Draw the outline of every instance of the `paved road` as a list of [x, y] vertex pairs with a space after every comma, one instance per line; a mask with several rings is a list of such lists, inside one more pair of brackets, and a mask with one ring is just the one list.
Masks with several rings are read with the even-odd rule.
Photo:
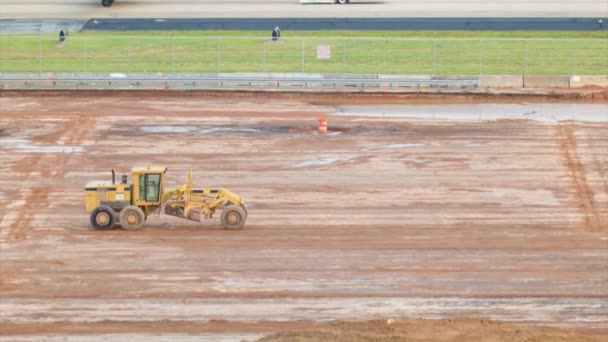
[[298, 19], [288, 18], [248, 18], [154, 19], [135, 18], [131, 19], [114, 19], [116, 18], [86, 20], [82, 19], [0, 19], [0, 33], [8, 34], [55, 33], [62, 29], [67, 29], [72, 32], [81, 31], [148, 31], [169, 30], [173, 31], [212, 30], [270, 30], [276, 26], [281, 27], [284, 31], [337, 30], [471, 30], [508, 31], [608, 31], [608, 15], [601, 23], [595, 18], [434, 18], [385, 18], [381, 19], [359, 18], [350, 19], [344, 18], [325, 19], [303, 18]]
[[84, 26], [82, 30], [95, 31], [176, 30], [270, 30], [277, 25], [284, 30], [386, 30], [469, 30], [512, 31], [589, 31], [608, 30], [608, 17], [603, 19], [606, 25], [600, 24], [597, 19], [583, 18], [537, 18], [515, 19], [465, 18], [461, 19], [449, 18], [436, 18], [432, 19], [414, 18], [401, 19], [397, 18], [371, 19], [364, 18], [354, 19], [291, 19], [287, 18], [261, 19], [165, 19], [161, 20], [153, 19], [99, 19], [91, 20]]
[[387, 0], [381, 3], [352, 4], [347, 6], [333, 5], [302, 5], [296, 0], [179, 0], [175, 1], [157, 0], [117, 0], [112, 8], [102, 8], [99, 0], [7, 0], [2, 2], [0, 18], [69, 18], [73, 19], [108, 18], [273, 18], [289, 17], [310, 18], [394, 18], [411, 17], [476, 18], [543, 17], [585, 17], [592, 18], [608, 16], [608, 1], [604, 0], [458, 0], [427, 0], [423, 1], [405, 0]]

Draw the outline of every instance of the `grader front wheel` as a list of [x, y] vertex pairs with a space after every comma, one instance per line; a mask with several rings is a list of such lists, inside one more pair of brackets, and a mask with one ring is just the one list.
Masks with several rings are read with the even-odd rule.
[[120, 223], [123, 228], [127, 230], [136, 230], [140, 229], [143, 225], [145, 221], [145, 215], [139, 207], [130, 205], [124, 208], [120, 213], [119, 220], [120, 218]]
[[242, 228], [246, 220], [247, 216], [246, 212], [241, 207], [233, 205], [229, 205], [224, 208], [221, 215], [221, 221], [224, 228], [229, 229], [238, 229]]

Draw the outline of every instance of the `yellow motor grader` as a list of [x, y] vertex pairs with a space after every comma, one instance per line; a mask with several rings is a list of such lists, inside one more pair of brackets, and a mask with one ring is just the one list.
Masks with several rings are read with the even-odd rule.
[[98, 182], [89, 183], [85, 187], [85, 202], [86, 212], [90, 213], [90, 223], [95, 229], [102, 230], [110, 229], [119, 223], [125, 230], [135, 230], [140, 229], [151, 214], [163, 206], [165, 214], [199, 222], [205, 219], [211, 218], [217, 209], [221, 209], [221, 223], [225, 229], [239, 229], [243, 227], [247, 217], [247, 209], [239, 196], [226, 189], [194, 188], [192, 182], [192, 170], [189, 174], [188, 183], [171, 190], [166, 190], [165, 183], [166, 167], [148, 167], [135, 167], [131, 169], [132, 182], [128, 184], [127, 175], [123, 175], [120, 183], [116, 183], [115, 173], [112, 169], [112, 183]]

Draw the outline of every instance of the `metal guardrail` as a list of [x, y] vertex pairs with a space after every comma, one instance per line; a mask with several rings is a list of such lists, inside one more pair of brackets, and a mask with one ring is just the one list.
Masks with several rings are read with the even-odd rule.
[[373, 78], [342, 75], [338, 77], [237, 77], [186, 77], [182, 76], [128, 77], [112, 77], [108, 76], [84, 77], [35, 77], [13, 76], [6, 75], [0, 78], [0, 89], [9, 90], [25, 90], [29, 89], [66, 90], [154, 90], [161, 89], [184, 90], [229, 89], [323, 89], [354, 88], [358, 89], [379, 88], [413, 87], [418, 88], [479, 88], [479, 82], [478, 77], [462, 78], [417, 77], [407, 78]]

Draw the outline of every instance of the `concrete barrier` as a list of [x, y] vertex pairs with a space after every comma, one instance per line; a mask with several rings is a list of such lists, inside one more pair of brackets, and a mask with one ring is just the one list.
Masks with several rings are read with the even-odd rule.
[[277, 79], [321, 79], [325, 77], [321, 74], [309, 73], [270, 73], [271, 77]]
[[444, 76], [423, 74], [417, 75], [389, 75], [385, 74], [373, 75], [349, 75], [310, 73], [255, 73], [183, 74], [139, 73], [134, 74], [112, 73], [43, 73], [0, 73], [0, 88], [4, 90], [13, 89], [129, 89], [137, 90], [154, 89], [228, 89], [232, 88], [277, 89], [352, 89], [358, 91], [369, 90], [404, 91], [408, 88], [418, 90], [444, 88], [452, 90], [462, 89], [489, 88], [521, 89], [522, 87], [533, 88], [578, 88], [587, 86], [608, 87], [608, 75], [553, 76], [549, 75], [486, 75], [476, 76], [448, 75]]
[[570, 76], [552, 75], [523, 75], [523, 86], [526, 88], [570, 88]]
[[475, 75], [434, 75], [430, 78], [433, 80], [477, 80], [479, 76]]
[[220, 73], [216, 75], [219, 78], [269, 78], [271, 77], [271, 73]]
[[608, 87], [608, 75], [576, 75], [570, 77], [570, 88], [577, 88], [591, 86]]
[[430, 80], [434, 77], [432, 75], [424, 74], [379, 74], [377, 78], [380, 79], [392, 80], [393, 79], [405, 79], [424, 80]]
[[375, 74], [325, 74], [323, 75], [325, 79], [357, 79], [355, 80], [364, 79], [377, 79], [379, 75]]
[[523, 77], [522, 75], [479, 75], [479, 84], [481, 88], [522, 88], [524, 84]]

